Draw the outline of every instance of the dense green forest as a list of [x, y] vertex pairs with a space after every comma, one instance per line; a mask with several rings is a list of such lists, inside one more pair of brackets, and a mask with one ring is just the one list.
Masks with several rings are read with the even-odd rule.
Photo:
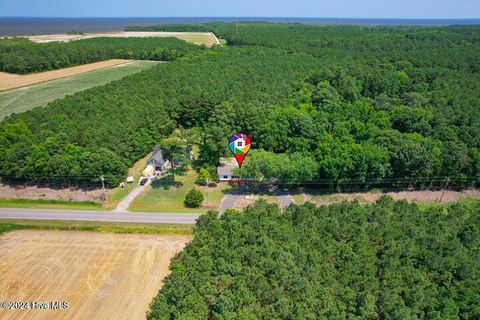
[[[477, 115], [480, 107], [480, 27], [448, 27], [444, 28], [321, 26], [259, 23], [241, 23], [237, 29], [235, 24], [200, 24], [201, 31], [206, 28], [215, 32], [231, 45], [257, 45], [280, 48], [293, 53], [307, 53], [321, 60], [289, 104], [253, 111], [257, 114], [268, 114], [255, 126], [250, 122], [240, 127], [254, 137], [258, 147], [276, 153], [269, 156], [278, 160], [269, 163], [264, 153], [260, 161], [256, 161], [257, 153], [251, 154], [242, 173], [243, 177], [296, 184], [300, 177], [315, 177], [307, 180], [316, 184], [331, 185], [333, 180], [349, 187], [382, 184], [427, 186], [451, 184], [462, 187], [478, 183], [480, 175], [479, 149], [480, 145], [480, 120]], [[297, 161], [297, 168], [279, 166], [284, 152], [316, 158], [318, 167], [304, 166], [305, 161]], [[221, 146], [211, 145], [205, 155]], [[297, 169], [311, 168], [299, 176]], [[158, 26], [170, 30], [175, 26]]]
[[[224, 138], [239, 130], [251, 135], [253, 150], [241, 172], [244, 178], [268, 183], [311, 184], [332, 188], [340, 186], [350, 190], [377, 186], [460, 187], [478, 186], [480, 179], [480, 118], [478, 114], [480, 103], [480, 27], [389, 27], [309, 26], [292, 24], [240, 23], [238, 32], [235, 24], [221, 23], [195, 26], [177, 26], [178, 30], [213, 30], [231, 46], [207, 49], [102, 87], [89, 90], [50, 104], [47, 108], [11, 116], [0, 124], [0, 175], [11, 181], [23, 180], [73, 182], [80, 180], [96, 184], [100, 175], [106, 175], [109, 185], [115, 185], [124, 177], [127, 167], [146, 154], [155, 142], [170, 134], [175, 127], [201, 127], [200, 159], [207, 166], [218, 165], [219, 158], [229, 154]], [[173, 30], [173, 25], [152, 28]]]
[[480, 54], [478, 48], [480, 33], [478, 26], [419, 27], [407, 26], [322, 26], [314, 25], [251, 22], [247, 23], [233, 23], [178, 24], [152, 26], [130, 27], [126, 30], [151, 31], [184, 31], [213, 32], [219, 37], [227, 40], [229, 45], [257, 45], [288, 50], [290, 52], [304, 52], [317, 57], [327, 57], [341, 60], [345, 59], [352, 60], [364, 59], [371, 60], [369, 65], [374, 65], [380, 62], [408, 61], [416, 67], [446, 67], [452, 69], [462, 69], [479, 72], [480, 68], [479, 64]]
[[260, 202], [241, 213], [228, 211], [218, 219], [216, 211], [200, 217], [194, 231], [194, 240], [170, 263], [171, 274], [166, 280], [164, 286], [152, 303], [147, 319], [398, 319], [480, 319], [480, 291], [478, 285], [480, 281], [480, 203], [458, 203], [446, 208], [440, 207], [420, 210], [416, 204], [395, 201], [385, 196], [374, 205], [362, 206], [357, 203], [347, 203], [318, 207], [311, 204], [291, 206], [282, 212], [276, 205]]
[[[315, 66], [317, 60], [306, 55], [291, 55], [271, 49], [248, 48], [244, 49], [217, 49], [203, 55], [181, 59], [172, 63], [156, 66], [151, 69], [104, 86], [90, 89], [51, 103], [45, 108], [37, 108], [25, 113], [10, 116], [0, 123], [0, 173], [6, 181], [60, 182], [65, 183], [87, 182], [98, 183], [100, 176], [105, 176], [108, 185], [115, 186], [123, 179], [128, 167], [149, 152], [154, 144], [173, 132], [176, 125], [181, 124], [187, 127], [204, 125], [225, 100], [238, 101], [238, 104], [248, 101], [259, 109], [266, 108], [269, 104], [287, 100], [286, 96], [293, 94], [293, 84], [307, 76], [307, 71]], [[254, 81], [244, 81], [248, 78]]]
[[67, 42], [35, 43], [23, 38], [0, 39], [0, 71], [21, 74], [57, 69], [116, 58], [123, 59], [170, 61], [194, 51], [200, 50], [202, 48], [175, 38], [96, 38]]

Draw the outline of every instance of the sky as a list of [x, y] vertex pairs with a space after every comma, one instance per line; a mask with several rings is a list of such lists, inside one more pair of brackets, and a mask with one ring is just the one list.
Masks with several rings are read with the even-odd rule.
[[480, 18], [480, 0], [225, 0], [133, 0], [0, 0], [0, 17], [22, 16], [33, 17], [236, 17], [313, 17], [336, 18]]

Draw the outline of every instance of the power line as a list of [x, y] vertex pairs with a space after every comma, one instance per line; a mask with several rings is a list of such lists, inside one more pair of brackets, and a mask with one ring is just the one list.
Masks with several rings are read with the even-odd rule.
[[452, 178], [451, 176], [445, 176], [443, 177], [437, 177], [405, 178], [394, 178], [372, 179], [362, 179], [358, 178], [352, 179], [322, 179], [299, 181], [293, 181], [286, 179], [276, 179], [272, 181], [265, 181], [249, 178], [240, 179], [246, 182], [275, 183], [315, 184], [375, 184], [398, 183], [421, 183], [446, 182], [447, 180], [451, 182], [457, 182], [478, 181], [480, 177], [473, 176]]
[[98, 176], [88, 176], [84, 175], [80, 176], [64, 175], [43, 175], [27, 174], [23, 174], [21, 175], [0, 175], [0, 178], [23, 179], [21, 178], [41, 178], [45, 179], [50, 178], [58, 178], [77, 179], [100, 179], [100, 177]]
[[[432, 177], [394, 177], [378, 179], [371, 178], [369, 179], [356, 178], [334, 179], [326, 179], [328, 178], [300, 181], [294, 181], [295, 183], [308, 184], [344, 184], [369, 183], [376, 184], [402, 182], [445, 182], [446, 180], [453, 181], [475, 181], [480, 179], [480, 177], [474, 176], [457, 177], [447, 176], [436, 176]], [[0, 175], [0, 178], [10, 178], [14, 179], [31, 178], [41, 178], [45, 179], [52, 178], [56, 179], [60, 178], [71, 179], [100, 179], [100, 176], [86, 175], [48, 175], [26, 174], [20, 174], [18, 175], [12, 174], [10, 175]], [[262, 182], [269, 183], [269, 181], [264, 181], [251, 178], [245, 178], [241, 181], [250, 182]], [[280, 178], [271, 182], [280, 183], [287, 183], [292, 181]]]

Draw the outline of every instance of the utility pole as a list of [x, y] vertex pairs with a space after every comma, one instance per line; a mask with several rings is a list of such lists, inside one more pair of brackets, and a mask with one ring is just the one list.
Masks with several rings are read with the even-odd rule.
[[447, 178], [446, 181], [445, 185], [442, 192], [439, 202], [441, 203], [443, 199], [444, 194], [449, 183], [449, 180], [451, 179]]
[[239, 32], [239, 26], [238, 15], [237, 13], [236, 20], [236, 34], [240, 33]]

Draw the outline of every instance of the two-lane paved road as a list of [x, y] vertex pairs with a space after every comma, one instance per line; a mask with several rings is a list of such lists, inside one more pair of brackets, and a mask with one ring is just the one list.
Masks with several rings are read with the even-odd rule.
[[20, 219], [43, 220], [60, 220], [83, 221], [121, 222], [144, 223], [188, 224], [194, 224], [199, 216], [198, 214], [150, 213], [115, 212], [111, 211], [98, 211], [76, 210], [56, 210], [34, 209], [0, 208], [0, 219]]

